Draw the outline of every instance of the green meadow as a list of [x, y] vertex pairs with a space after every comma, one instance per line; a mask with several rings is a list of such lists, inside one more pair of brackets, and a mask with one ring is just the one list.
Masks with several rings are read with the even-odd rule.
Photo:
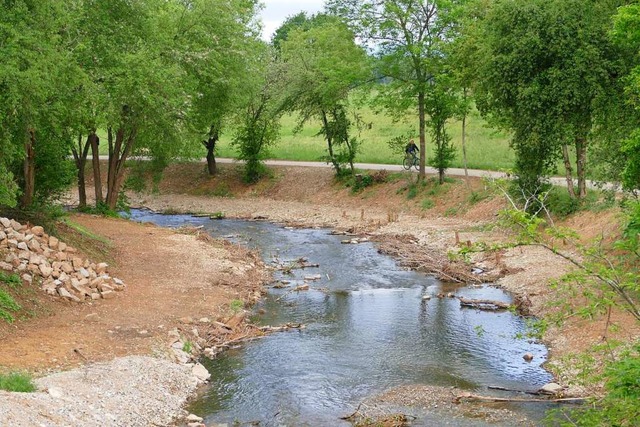
[[[397, 123], [390, 117], [383, 114], [376, 114], [368, 107], [361, 107], [358, 111], [366, 125], [359, 135], [361, 145], [356, 161], [363, 163], [394, 164], [401, 163], [402, 155], [393, 152], [388, 143], [392, 138], [411, 133], [418, 144], [417, 121], [417, 114]], [[475, 109], [467, 119], [467, 153], [468, 167], [474, 169], [505, 170], [513, 168], [515, 156], [509, 145], [509, 136], [488, 127]], [[271, 148], [268, 158], [284, 160], [317, 161], [326, 154], [326, 143], [322, 136], [318, 135], [321, 125], [317, 122], [310, 122], [298, 133], [294, 132], [297, 124], [297, 116], [287, 115], [281, 119], [281, 137], [277, 144]], [[452, 167], [463, 167], [461, 143], [462, 127], [460, 121], [451, 121], [447, 129], [457, 149], [457, 156]], [[221, 138], [218, 148], [218, 155], [222, 157], [236, 157], [236, 152], [230, 145], [231, 136], [229, 132]], [[431, 157], [433, 150], [429, 138], [427, 138], [427, 156]]]

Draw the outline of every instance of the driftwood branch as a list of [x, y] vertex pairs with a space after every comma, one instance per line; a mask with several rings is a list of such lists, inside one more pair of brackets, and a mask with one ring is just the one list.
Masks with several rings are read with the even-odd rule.
[[462, 297], [457, 297], [460, 301], [461, 306], [475, 308], [481, 310], [494, 311], [503, 310], [507, 310], [512, 306], [509, 304], [504, 302], [491, 300], [469, 299]]
[[555, 403], [578, 404], [582, 404], [586, 402], [588, 398], [567, 398], [545, 399], [521, 398], [505, 398], [490, 396], [475, 395], [475, 394], [466, 393], [456, 396], [453, 402], [456, 404], [466, 401], [473, 400], [471, 401], [494, 402], [514, 402], [537, 403]]

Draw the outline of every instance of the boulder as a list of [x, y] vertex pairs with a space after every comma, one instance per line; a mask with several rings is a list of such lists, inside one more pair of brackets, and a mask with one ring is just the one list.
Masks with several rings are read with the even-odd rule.
[[32, 239], [33, 241], [34, 235], [32, 234], [27, 234], [25, 235], [21, 235], [19, 238], [19, 240], [24, 241], [22, 242], [29, 243]]
[[58, 248], [60, 251], [64, 251], [68, 248], [67, 247], [66, 243], [63, 242], [59, 242], [58, 247]]
[[89, 278], [90, 276], [89, 271], [85, 268], [83, 267], [78, 270], [78, 271], [81, 276], [85, 278]]
[[23, 242], [19, 242], [17, 245], [17, 249], [24, 251], [29, 251], [29, 247], [28, 247], [27, 243]]
[[105, 291], [100, 293], [103, 299], [110, 299], [114, 298], [116, 294], [115, 293], [114, 291]]
[[17, 231], [21, 231], [24, 227], [23, 225], [18, 222], [14, 220], [10, 220], [10, 226], [13, 230]]
[[61, 297], [77, 302], [78, 302], [82, 301], [77, 297], [69, 292], [66, 288], [62, 287], [61, 287], [57, 289], [58, 293]]
[[26, 273], [21, 276], [21, 277], [23, 281], [30, 283], [32, 283], [33, 278], [31, 274]]
[[34, 239], [28, 242], [28, 248], [35, 252], [38, 252], [42, 250], [41, 247], [40, 243], [38, 242], [39, 241]]
[[0, 218], [0, 223], [4, 228], [8, 228], [11, 227], [11, 223], [9, 219], [2, 217], [4, 218]]
[[105, 273], [108, 267], [108, 264], [106, 263], [100, 263], [96, 265], [95, 270], [98, 275]]
[[31, 255], [31, 253], [27, 250], [23, 250], [18, 253], [18, 257], [22, 260], [28, 261]]
[[42, 236], [44, 235], [44, 231], [43, 227], [39, 226], [35, 226], [31, 228], [31, 233], [37, 236]]
[[203, 365], [199, 363], [198, 363], [194, 365], [192, 369], [192, 373], [198, 380], [202, 382], [206, 382], [211, 376], [211, 375]]
[[7, 242], [9, 248], [17, 248], [18, 244], [18, 242], [17, 240], [13, 238], [9, 238]]
[[67, 262], [62, 262], [60, 268], [61, 270], [67, 274], [72, 274], [74, 271], [74, 269], [71, 263]]
[[59, 240], [55, 237], [50, 235], [48, 243], [49, 248], [53, 249], [57, 249], [58, 248]]
[[38, 266], [41, 273], [43, 277], [47, 278], [51, 276], [53, 271], [53, 269], [43, 264], [42, 264]]
[[0, 240], [3, 240], [7, 238], [7, 236], [5, 232], [1, 230], [0, 231]]
[[203, 421], [203, 418], [198, 416], [194, 414], [191, 414], [186, 417], [186, 421], [191, 422], [197, 422], [199, 423]]
[[5, 262], [0, 262], [0, 270], [9, 271], [9, 272], [13, 271], [13, 265]]
[[552, 395], [556, 395], [562, 392], [564, 388], [560, 385], [556, 383], [548, 383], [539, 390], [540, 393], [543, 393]]
[[78, 257], [74, 257], [72, 260], [72, 264], [75, 271], [79, 271], [82, 267], [83, 268], [84, 263], [82, 259]]

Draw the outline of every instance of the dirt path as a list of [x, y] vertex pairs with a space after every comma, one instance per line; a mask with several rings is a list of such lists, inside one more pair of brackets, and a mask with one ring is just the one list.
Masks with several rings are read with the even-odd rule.
[[110, 268], [111, 274], [124, 280], [128, 287], [114, 299], [81, 304], [60, 302], [60, 306], [52, 315], [21, 323], [5, 332], [0, 353], [0, 366], [38, 371], [57, 370], [91, 361], [103, 361], [126, 355], [146, 355], [167, 351], [168, 332], [173, 329], [187, 327], [179, 320], [184, 317], [222, 319], [231, 315], [229, 304], [233, 299], [250, 300], [259, 297], [262, 281], [266, 278], [262, 263], [247, 251], [223, 242], [198, 240], [195, 235], [180, 234], [153, 226], [136, 224], [125, 220], [101, 218], [87, 215], [74, 215], [72, 219], [94, 233], [105, 237], [112, 242], [116, 265]]

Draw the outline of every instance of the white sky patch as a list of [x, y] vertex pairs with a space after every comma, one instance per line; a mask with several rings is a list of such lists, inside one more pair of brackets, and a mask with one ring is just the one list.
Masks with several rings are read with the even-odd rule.
[[265, 6], [261, 13], [261, 17], [263, 22], [263, 27], [262, 40], [270, 41], [272, 36], [275, 31], [284, 21], [288, 17], [304, 11], [309, 15], [322, 11], [324, 7], [324, 0], [262, 0]]

